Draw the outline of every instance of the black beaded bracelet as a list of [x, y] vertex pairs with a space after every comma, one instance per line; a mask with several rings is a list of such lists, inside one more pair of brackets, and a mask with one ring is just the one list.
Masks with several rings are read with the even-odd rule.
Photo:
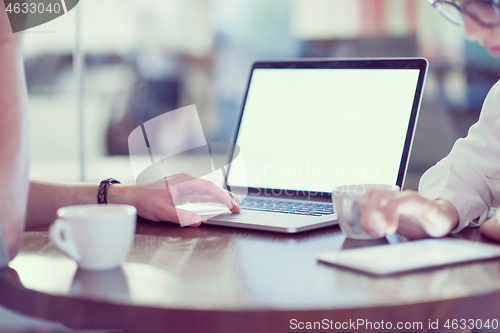
[[113, 178], [109, 178], [100, 182], [99, 188], [98, 191], [98, 196], [97, 198], [98, 204], [107, 204], [107, 194], [108, 188], [110, 184], [119, 184], [121, 183], [117, 180]]

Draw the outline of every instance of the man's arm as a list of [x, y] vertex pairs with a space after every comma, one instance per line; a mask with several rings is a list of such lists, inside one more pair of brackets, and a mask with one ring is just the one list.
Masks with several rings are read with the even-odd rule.
[[500, 80], [492, 88], [485, 99], [478, 122], [471, 127], [466, 138], [458, 139], [449, 155], [425, 172], [420, 181], [419, 188], [419, 193], [429, 199], [441, 198], [448, 201], [455, 206], [459, 215], [459, 224], [453, 232], [457, 232], [469, 225], [478, 225], [486, 220], [490, 207], [500, 206], [500, 138], [498, 134], [500, 123], [499, 111], [500, 99]]
[[26, 230], [46, 225], [54, 221], [57, 217], [56, 213], [59, 208], [70, 205], [89, 204], [97, 204], [97, 199], [98, 185], [87, 184], [55, 183], [31, 181], [30, 186], [26, 223]]
[[[500, 140], [498, 134], [500, 123], [498, 107], [500, 103], [500, 80], [490, 91], [484, 102], [479, 121], [471, 127], [467, 138], [457, 140], [450, 154], [427, 171], [420, 180], [419, 193], [405, 191], [392, 197], [380, 192], [373, 192], [362, 216], [362, 226], [373, 235], [380, 235], [397, 229], [401, 234], [410, 237], [444, 236], [450, 232], [458, 232], [470, 224], [480, 224], [487, 218], [490, 207], [500, 205]], [[500, 240], [500, 231], [494, 229], [499, 227], [495, 218], [480, 230], [492, 238]]]
[[[65, 206], [88, 204], [97, 204], [98, 184], [72, 183], [60, 183], [31, 181], [30, 186], [26, 223], [26, 230], [48, 225], [57, 218], [56, 214], [58, 209]], [[107, 197], [108, 203], [128, 204], [128, 200], [125, 196], [129, 186], [119, 185], [110, 185]]]
[[[107, 194], [107, 202], [111, 204], [128, 204], [136, 207], [139, 216], [155, 221], [167, 221], [179, 223], [183, 221], [190, 221], [191, 226], [199, 226], [202, 219], [195, 214], [175, 207], [182, 199], [187, 202], [193, 201], [210, 201], [222, 203], [234, 213], [238, 213], [240, 209], [236, 202], [242, 201], [237, 195], [232, 194], [208, 181], [179, 174], [173, 177], [188, 177], [192, 180], [168, 187], [166, 180], [159, 180], [165, 189], [157, 189], [145, 188], [134, 185], [113, 184], [109, 186]], [[56, 213], [59, 208], [70, 205], [97, 204], [98, 184], [72, 183], [55, 183], [31, 181], [29, 195], [26, 223], [26, 230], [51, 224], [57, 217]]]

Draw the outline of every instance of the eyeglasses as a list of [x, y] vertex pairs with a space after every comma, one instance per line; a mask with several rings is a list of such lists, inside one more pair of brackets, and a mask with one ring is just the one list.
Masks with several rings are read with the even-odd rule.
[[499, 0], [450, 0], [446, 1], [442, 0], [428, 0], [429, 3], [445, 17], [454, 24], [462, 26], [464, 25], [464, 15], [466, 15], [479, 24], [486, 27], [495, 27], [500, 25], [500, 7]]

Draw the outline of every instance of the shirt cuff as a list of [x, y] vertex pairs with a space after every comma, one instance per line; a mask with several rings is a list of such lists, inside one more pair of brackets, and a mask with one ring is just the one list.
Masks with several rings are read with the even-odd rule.
[[489, 211], [486, 206], [481, 208], [475, 208], [471, 210], [470, 203], [469, 205], [470, 199], [462, 196], [457, 196], [455, 192], [444, 189], [439, 191], [433, 190], [429, 190], [419, 193], [424, 197], [430, 200], [440, 199], [449, 201], [457, 210], [459, 217], [459, 221], [457, 225], [450, 233], [457, 233], [469, 226], [479, 226], [487, 219]]

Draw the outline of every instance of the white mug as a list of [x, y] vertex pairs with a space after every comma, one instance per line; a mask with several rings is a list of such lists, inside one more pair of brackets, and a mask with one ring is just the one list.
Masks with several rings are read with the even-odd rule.
[[355, 184], [351, 185], [343, 185], [334, 187], [332, 194], [332, 199], [339, 224], [341, 229], [347, 238], [356, 239], [374, 239], [362, 229], [360, 221], [361, 209], [362, 204], [366, 201], [368, 192], [373, 189], [379, 189], [394, 192], [399, 192], [400, 188], [396, 185], [374, 184]]
[[50, 240], [60, 249], [76, 261], [80, 268], [91, 270], [102, 270], [116, 268], [125, 260], [134, 239], [137, 215], [135, 207], [127, 205], [104, 204], [96, 205], [83, 205], [63, 207], [57, 211], [58, 218], [51, 226], [49, 232]]

